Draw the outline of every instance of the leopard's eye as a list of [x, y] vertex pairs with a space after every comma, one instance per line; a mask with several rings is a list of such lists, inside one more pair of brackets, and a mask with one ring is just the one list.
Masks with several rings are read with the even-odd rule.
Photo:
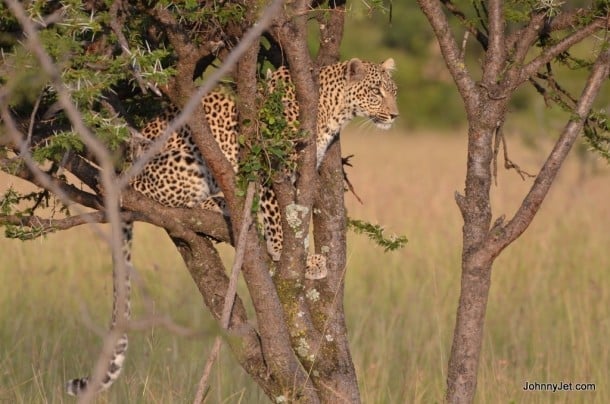
[[372, 87], [371, 90], [373, 94], [378, 95], [382, 95], [381, 90], [377, 87]]

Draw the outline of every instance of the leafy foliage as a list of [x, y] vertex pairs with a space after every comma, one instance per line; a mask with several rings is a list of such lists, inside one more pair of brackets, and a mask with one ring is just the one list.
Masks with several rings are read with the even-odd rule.
[[385, 252], [397, 250], [404, 247], [408, 241], [405, 235], [401, 235], [399, 236], [394, 234], [389, 236], [385, 235], [385, 231], [382, 226], [372, 224], [362, 220], [348, 218], [348, 228], [359, 234], [364, 234], [371, 240], [380, 246], [383, 247]]
[[[238, 174], [238, 189], [240, 193], [244, 193], [248, 183], [253, 181], [268, 185], [273, 175], [277, 170], [283, 170], [288, 173], [293, 172], [296, 167], [296, 162], [293, 157], [296, 144], [304, 135], [298, 130], [299, 122], [288, 122], [284, 114], [284, 98], [287, 90], [284, 83], [280, 81], [271, 92], [265, 90], [266, 96], [262, 99], [262, 103], [258, 111], [257, 122], [244, 122], [243, 125], [256, 124], [256, 138], [252, 140], [247, 139], [243, 136], [239, 137], [240, 146], [247, 150], [245, 157], [241, 159]], [[267, 83], [261, 83], [262, 87], [267, 87]]]
[[78, 151], [82, 151], [84, 148], [82, 141], [78, 134], [71, 132], [63, 132], [54, 136], [48, 141], [46, 145], [36, 148], [32, 154], [35, 160], [41, 163], [45, 161], [45, 160], [60, 161], [66, 152], [73, 150]]
[[597, 111], [590, 114], [584, 126], [584, 138], [593, 151], [595, 151], [610, 163], [610, 124], [608, 121], [608, 117], [606, 113], [602, 111]]
[[5, 215], [8, 215], [12, 213], [14, 205], [18, 204], [21, 198], [19, 194], [12, 187], [8, 189], [0, 200], [0, 212]]
[[[17, 217], [24, 217], [32, 215], [39, 208], [43, 209], [52, 208], [51, 218], [56, 212], [60, 212], [64, 215], [69, 215], [69, 211], [65, 205], [61, 204], [46, 190], [24, 194], [21, 194], [11, 187], [4, 194], [0, 199], [0, 213], [3, 215], [14, 215]], [[41, 222], [40, 225], [23, 226], [10, 224], [3, 224], [6, 238], [15, 238], [23, 240], [30, 240], [54, 231], [53, 227], [45, 226]]]

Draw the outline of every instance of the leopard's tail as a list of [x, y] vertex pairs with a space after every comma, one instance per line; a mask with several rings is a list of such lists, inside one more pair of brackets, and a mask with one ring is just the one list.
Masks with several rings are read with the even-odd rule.
[[[97, 390], [99, 392], [108, 389], [118, 378], [122, 370], [128, 345], [128, 338], [126, 334], [122, 334], [115, 344], [114, 350], [104, 375]], [[125, 292], [126, 302], [124, 316], [126, 320], [129, 320], [131, 312], [130, 295], [131, 290], [130, 277], [130, 272], [132, 271], [131, 250], [133, 231], [133, 224], [130, 222], [125, 222], [122, 227], [123, 239], [123, 255], [125, 262]], [[115, 262], [113, 266], [113, 305], [111, 325], [110, 326], [111, 330], [115, 329], [119, 315], [117, 302], [119, 286], [119, 279], [117, 275], [117, 266]], [[66, 390], [69, 395], [78, 395], [88, 388], [90, 377], [83, 377], [70, 380], [66, 384]]]

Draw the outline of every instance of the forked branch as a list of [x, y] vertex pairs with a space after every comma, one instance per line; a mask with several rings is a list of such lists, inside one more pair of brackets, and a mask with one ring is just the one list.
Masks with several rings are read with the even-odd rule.
[[608, 78], [610, 71], [610, 49], [605, 49], [598, 56], [583, 90], [575, 110], [576, 116], [570, 119], [536, 178], [528, 194], [512, 219], [503, 227], [501, 232], [496, 231], [487, 239], [487, 249], [496, 257], [502, 250], [521, 235], [531, 223], [547, 194], [556, 176], [568, 153], [582, 130], [585, 121], [591, 110], [592, 105], [598, 94], [602, 85]]

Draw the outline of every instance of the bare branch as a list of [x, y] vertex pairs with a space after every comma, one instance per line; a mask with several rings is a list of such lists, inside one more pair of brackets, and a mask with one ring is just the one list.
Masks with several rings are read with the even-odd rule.
[[544, 13], [537, 13], [532, 15], [528, 23], [525, 27], [514, 31], [509, 34], [506, 39], [506, 48], [515, 52], [513, 59], [518, 62], [522, 61], [526, 57], [525, 53], [529, 50], [529, 47], [537, 37], [538, 33], [543, 27], [543, 23], [546, 17]]
[[574, 45], [591, 36], [596, 31], [608, 25], [609, 21], [608, 18], [606, 19], [597, 18], [590, 24], [578, 30], [547, 49], [540, 55], [523, 67], [521, 70], [516, 83], [511, 83], [516, 87], [533, 76], [541, 68], [560, 54]]
[[319, 69], [322, 66], [337, 62], [339, 59], [339, 52], [340, 40], [343, 36], [345, 12], [345, 0], [335, 0], [329, 2], [330, 10], [317, 15], [320, 29], [320, 46], [316, 61], [316, 64]]
[[[101, 165], [101, 176], [104, 194], [104, 204], [111, 227], [111, 236], [109, 242], [113, 256], [116, 293], [116, 304], [115, 308], [118, 313], [128, 313], [126, 280], [128, 273], [122, 252], [122, 230], [119, 215], [119, 198], [120, 188], [117, 184], [112, 159], [108, 151], [99, 139], [94, 136], [85, 125], [82, 117], [71, 99], [70, 92], [63, 82], [60, 71], [42, 45], [36, 28], [31, 20], [26, 14], [22, 4], [15, 0], [4, 0], [8, 7], [19, 22], [27, 36], [27, 44], [41, 64], [44, 71], [49, 75], [51, 83], [68, 118], [85, 144], [93, 153]], [[79, 403], [85, 403], [90, 402], [100, 382], [120, 336], [125, 332], [127, 318], [119, 314], [115, 325], [110, 331], [104, 341], [104, 348], [99, 357], [92, 376], [90, 388], [84, 390], [84, 394], [79, 396]]]
[[441, 0], [444, 5], [453, 15], [459, 19], [462, 24], [470, 34], [474, 35], [478, 42], [480, 43], [484, 50], [487, 50], [489, 40], [486, 34], [480, 31], [466, 16], [451, 0]]
[[478, 93], [476, 89], [476, 86], [465, 65], [460, 59], [460, 50], [451, 31], [448, 21], [442, 10], [438, 0], [418, 0], [420, 7], [426, 16], [433, 29], [439, 43], [441, 51], [449, 71], [455, 82], [468, 112], [471, 113], [475, 108], [479, 101]]
[[[26, 180], [39, 187], [54, 193], [65, 205], [69, 205], [72, 201], [84, 206], [96, 209], [102, 208], [102, 201], [97, 195], [84, 191], [72, 185], [59, 180], [59, 179], [49, 176], [38, 167], [29, 154], [25, 154], [20, 157], [12, 159], [0, 158], [0, 170], [5, 172], [13, 176]], [[8, 122], [5, 118], [5, 111], [2, 111], [3, 121]], [[0, 110], [4, 110], [1, 106]], [[28, 164], [27, 160], [31, 161]]]
[[489, 35], [489, 47], [486, 53], [486, 59], [484, 64], [483, 79], [483, 83], [494, 84], [499, 81], [501, 72], [506, 62], [505, 33], [505, 22], [503, 14], [503, 4], [502, 0], [489, 0], [488, 5]]
[[133, 211], [138, 213], [137, 220], [147, 222], [163, 228], [175, 236], [188, 240], [196, 236], [196, 233], [202, 233], [215, 240], [225, 242], [232, 244], [233, 240], [231, 226], [227, 223], [227, 219], [221, 214], [204, 209], [194, 208], [172, 208], [164, 206], [149, 198], [144, 197], [139, 193], [130, 189], [125, 189], [122, 194], [122, 206], [129, 211]]
[[[103, 211], [96, 211], [98, 212], [85, 213], [60, 219], [45, 218], [34, 215], [28, 216], [6, 215], [0, 215], [0, 224], [8, 224], [32, 228], [36, 229], [36, 237], [52, 232], [60, 230], [66, 230], [80, 225], [96, 223], [108, 223], [107, 219]], [[122, 220], [133, 220], [140, 216], [132, 212], [122, 212], [121, 215]]]
[[173, 334], [184, 337], [195, 337], [202, 336], [206, 333], [182, 326], [174, 322], [170, 316], [166, 315], [156, 315], [148, 314], [144, 319], [134, 319], [130, 320], [128, 330], [148, 330], [152, 328], [161, 326]]
[[584, 122], [590, 111], [592, 104], [600, 90], [602, 84], [607, 79], [610, 72], [610, 50], [604, 50], [598, 57], [582, 93], [575, 111], [577, 117], [570, 120], [565, 127], [561, 135], [540, 171], [528, 194], [511, 220], [500, 232], [496, 231], [488, 237], [486, 249], [496, 256], [507, 246], [524, 232], [533, 219], [546, 196], [563, 162], [583, 127]]

